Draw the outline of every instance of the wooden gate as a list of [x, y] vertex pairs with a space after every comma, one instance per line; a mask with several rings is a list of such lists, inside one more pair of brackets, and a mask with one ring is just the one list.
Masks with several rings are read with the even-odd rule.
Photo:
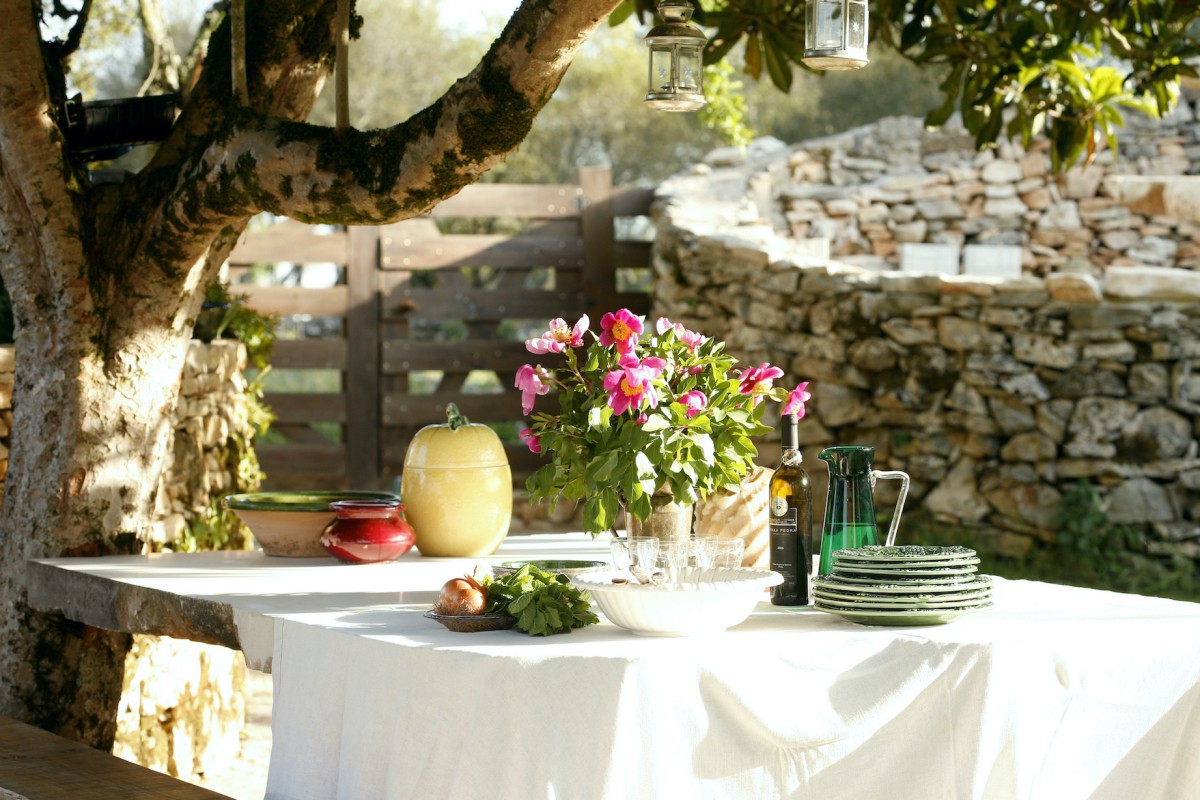
[[[452, 401], [472, 420], [494, 425], [504, 438], [518, 486], [537, 462], [516, 436], [524, 420], [513, 382], [517, 367], [535, 358], [524, 349], [523, 339], [539, 334], [553, 316], [574, 322], [582, 312], [591, 314], [595, 329], [600, 314], [622, 306], [646, 313], [650, 242], [617, 233], [631, 227], [623, 218], [648, 216], [652, 191], [613, 186], [607, 169], [582, 170], [579, 185], [475, 184], [438, 206], [429, 216], [379, 228], [352, 228], [343, 232], [321, 232], [290, 222], [263, 232], [251, 232], [230, 259], [235, 279], [248, 263], [284, 261], [295, 263], [328, 262], [342, 266], [345, 280], [331, 289], [233, 286], [234, 293], [246, 293], [253, 308], [284, 315], [302, 314], [342, 320], [341, 338], [279, 340], [272, 367], [287, 370], [336, 370], [341, 378], [337, 392], [268, 392], [266, 400], [280, 418], [275, 427], [289, 441], [259, 446], [269, 488], [389, 487], [400, 472], [408, 442], [421, 426], [445, 420], [445, 406]], [[330, 425], [340, 430], [341, 437], [328, 436]]]

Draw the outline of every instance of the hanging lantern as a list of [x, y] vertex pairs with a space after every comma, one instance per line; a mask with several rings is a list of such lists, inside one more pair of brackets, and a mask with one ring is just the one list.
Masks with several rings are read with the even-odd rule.
[[868, 11], [866, 0], [807, 0], [806, 11], [806, 47], [802, 61], [809, 67], [820, 70], [840, 70], [859, 69], [868, 63], [867, 46]]
[[644, 38], [649, 50], [649, 67], [648, 90], [645, 101], [651, 108], [664, 111], [695, 111], [706, 104], [702, 83], [702, 55], [707, 39], [703, 32], [689, 21], [694, 10], [688, 0], [660, 0], [657, 10], [664, 23], [652, 28]]

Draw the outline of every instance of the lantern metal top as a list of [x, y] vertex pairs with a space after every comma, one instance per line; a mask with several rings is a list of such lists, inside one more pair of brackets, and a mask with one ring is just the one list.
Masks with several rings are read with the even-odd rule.
[[661, 0], [656, 8], [664, 23], [652, 27], [643, 39], [647, 45], [662, 44], [694, 44], [701, 47], [707, 44], [707, 37], [699, 28], [690, 22], [694, 9], [688, 0]]

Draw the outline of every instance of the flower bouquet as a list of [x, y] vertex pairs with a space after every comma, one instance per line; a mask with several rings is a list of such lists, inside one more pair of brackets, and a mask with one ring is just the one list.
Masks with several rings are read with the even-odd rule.
[[[523, 412], [533, 420], [520, 435], [533, 452], [547, 454], [549, 461], [526, 480], [531, 499], [555, 504], [560, 497], [583, 503], [583, 527], [592, 534], [615, 529], [622, 509], [644, 521], [651, 515], [651, 495], [668, 491], [678, 503], [690, 505], [721, 489], [734, 489], [753, 466], [757, 451], [751, 439], [770, 430], [762, 421], [764, 398], [785, 402], [783, 412], [803, 414], [807, 382], [789, 392], [772, 384], [784, 373], [769, 364], [739, 368], [722, 344], [662, 317], [649, 332], [643, 319], [625, 308], [602, 316], [599, 336], [591, 332], [586, 314], [573, 327], [556, 318], [540, 337], [525, 341], [529, 352], [554, 358], [549, 364], [523, 365], [517, 372], [515, 386], [522, 392]], [[555, 392], [560, 405], [557, 413], [533, 413], [537, 397]]]

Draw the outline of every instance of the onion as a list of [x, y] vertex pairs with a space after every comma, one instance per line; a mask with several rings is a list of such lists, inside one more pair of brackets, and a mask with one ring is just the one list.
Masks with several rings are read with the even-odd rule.
[[455, 578], [446, 582], [441, 589], [438, 603], [435, 610], [439, 613], [450, 616], [475, 616], [482, 615], [487, 605], [487, 589], [470, 574], [461, 578]]

